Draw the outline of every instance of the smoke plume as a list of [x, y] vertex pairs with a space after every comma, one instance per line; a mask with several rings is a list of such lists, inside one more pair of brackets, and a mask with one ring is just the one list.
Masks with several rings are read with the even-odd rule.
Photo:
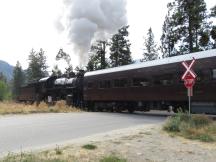
[[60, 20], [59, 19], [58, 28], [67, 32], [68, 32], [68, 37], [74, 48], [74, 52], [79, 55], [80, 63], [81, 66], [86, 65], [88, 58], [88, 52], [92, 41], [96, 39], [105, 39], [110, 36], [110, 34], [116, 33], [118, 29], [127, 24], [126, 9], [126, 0], [65, 0], [64, 3], [65, 5], [64, 16], [60, 16], [61, 18], [65, 17], [64, 21]]

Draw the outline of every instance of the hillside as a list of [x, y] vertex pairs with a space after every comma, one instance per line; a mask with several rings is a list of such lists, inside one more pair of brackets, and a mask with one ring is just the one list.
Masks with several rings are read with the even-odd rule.
[[1, 60], [0, 61], [0, 72], [1, 72], [6, 76], [8, 80], [11, 80], [12, 79], [13, 71], [13, 66], [12, 66], [6, 62]]

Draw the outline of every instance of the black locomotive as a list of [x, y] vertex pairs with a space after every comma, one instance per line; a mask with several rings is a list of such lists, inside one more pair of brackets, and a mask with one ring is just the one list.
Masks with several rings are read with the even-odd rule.
[[181, 78], [181, 76], [185, 70], [181, 64], [182, 61], [189, 61], [195, 57], [196, 61], [194, 69], [198, 76], [194, 88], [194, 94], [192, 98], [192, 107], [191, 111], [194, 113], [209, 113], [216, 114], [216, 50], [211, 50], [178, 56], [157, 60], [134, 64], [113, 68], [84, 73], [82, 70], [72, 77], [68, 78], [64, 77], [58, 78], [54, 76], [41, 79], [26, 86], [21, 88], [21, 93], [18, 97], [19, 101], [39, 102], [43, 100], [46, 101], [50, 98], [54, 101], [61, 100], [66, 100], [68, 104], [87, 108], [88, 110], [95, 111], [115, 111], [120, 112], [126, 110], [130, 112], [137, 111], [148, 111], [152, 109], [165, 110], [169, 110], [171, 107], [175, 112], [178, 108], [187, 109], [187, 91]]
[[83, 81], [84, 71], [79, 71], [75, 76], [75, 74], [71, 77], [65, 77], [67, 76], [62, 77], [52, 76], [39, 79], [30, 83], [25, 86], [21, 87], [20, 94], [17, 98], [18, 101], [22, 102], [26, 102], [33, 103], [35, 102], [40, 103], [41, 101], [48, 102], [54, 102], [60, 100], [66, 100], [68, 104], [76, 106], [82, 106], [83, 104]]

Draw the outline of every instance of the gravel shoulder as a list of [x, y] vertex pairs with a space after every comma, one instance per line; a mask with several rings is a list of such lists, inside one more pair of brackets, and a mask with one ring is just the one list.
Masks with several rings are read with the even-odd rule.
[[[204, 143], [197, 141], [192, 141], [184, 139], [180, 137], [173, 137], [166, 133], [161, 130], [162, 124], [150, 124], [146, 125], [142, 125], [119, 130], [111, 131], [110, 132], [87, 137], [65, 142], [64, 144], [55, 145], [55, 149], [47, 148], [43, 148], [42, 153], [41, 150], [37, 152], [38, 156], [49, 158], [58, 158], [68, 161], [91, 162], [99, 161], [102, 157], [111, 155], [115, 155], [119, 157], [127, 159], [127, 161], [132, 162], [195, 162], [201, 162], [206, 161], [211, 162], [215, 162], [216, 156], [216, 143]], [[94, 150], [87, 150], [81, 147], [86, 144], [92, 144], [98, 147]], [[56, 148], [61, 148], [61, 154], [56, 154]]]

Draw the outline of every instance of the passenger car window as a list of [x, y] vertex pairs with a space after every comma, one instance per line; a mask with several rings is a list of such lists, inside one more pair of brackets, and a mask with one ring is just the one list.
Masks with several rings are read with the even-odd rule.
[[161, 80], [161, 84], [164, 85], [169, 85], [173, 84], [173, 80], [169, 80], [163, 79], [165, 80]]
[[132, 86], [136, 87], [147, 86], [150, 84], [148, 80], [144, 78], [133, 78], [133, 82]]
[[92, 82], [88, 82], [87, 84], [87, 88], [90, 89], [93, 87], [93, 83]]
[[216, 69], [213, 69], [212, 72], [212, 78], [215, 79], [216, 79]]
[[203, 81], [205, 78], [202, 71], [197, 71], [196, 73], [197, 77], [196, 78], [196, 82], [203, 82]]
[[106, 80], [105, 82], [104, 80], [104, 84], [105, 88], [110, 88], [111, 86], [111, 81], [110, 80]]
[[99, 88], [110, 88], [111, 86], [111, 81], [109, 80], [103, 80], [105, 81], [100, 81], [99, 84]]
[[127, 79], [125, 78], [121, 79], [115, 79], [114, 82], [114, 87], [117, 87], [115, 88], [120, 87], [126, 87], [127, 85]]
[[174, 79], [172, 74], [165, 74], [167, 75], [155, 76], [154, 79], [154, 85], [172, 85], [174, 83]]

